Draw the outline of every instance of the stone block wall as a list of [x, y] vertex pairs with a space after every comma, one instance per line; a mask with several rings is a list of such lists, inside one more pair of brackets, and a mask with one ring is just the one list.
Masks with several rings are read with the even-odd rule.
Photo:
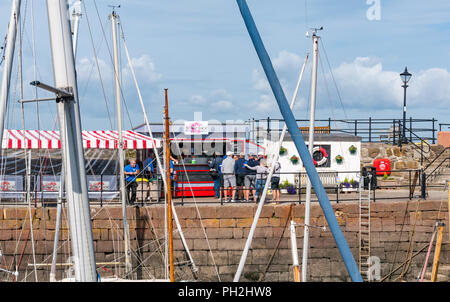
[[[203, 281], [232, 281], [240, 259], [256, 209], [256, 205], [229, 204], [225, 205], [177, 206], [177, 213], [188, 246], [198, 268], [197, 277]], [[380, 258], [382, 277], [404, 261], [408, 250], [416, 252], [429, 243], [437, 217], [448, 223], [447, 201], [421, 201], [377, 202], [372, 205], [371, 241], [372, 255]], [[256, 281], [264, 275], [263, 281], [293, 281], [291, 249], [288, 226], [290, 214], [299, 225], [304, 224], [304, 204], [286, 205], [264, 205], [247, 259], [241, 281]], [[164, 278], [164, 209], [161, 205], [128, 209], [133, 267], [133, 278]], [[3, 253], [2, 268], [13, 269], [20, 261], [19, 280], [34, 281], [32, 247], [30, 238], [28, 213], [26, 208], [3, 207], [0, 211], [0, 247]], [[92, 207], [91, 211], [94, 244], [99, 275], [103, 278], [124, 273], [123, 265], [116, 264], [124, 261], [123, 252], [122, 211], [120, 207], [106, 207]], [[310, 230], [310, 256], [308, 273], [310, 281], [350, 281], [345, 267], [319, 205], [315, 203], [311, 209], [311, 225], [316, 226]], [[32, 210], [36, 261], [39, 265], [37, 272], [38, 280], [46, 282], [49, 278], [50, 267], [43, 265], [51, 263], [56, 213], [55, 208], [40, 208]], [[332, 204], [339, 224], [356, 260], [359, 256], [359, 211], [358, 204]], [[190, 267], [182, 266], [187, 259], [179, 234], [175, 232], [174, 243], [176, 270], [176, 280], [194, 280]], [[70, 251], [69, 234], [66, 221], [67, 213], [64, 213], [59, 246], [58, 263], [69, 263]], [[404, 279], [413, 282], [424, 262], [426, 249], [413, 259]], [[448, 225], [446, 226], [440, 261], [441, 265], [450, 265]], [[301, 259], [303, 239], [303, 225], [296, 228], [299, 257]], [[70, 272], [68, 266], [58, 266], [57, 279], [63, 278]], [[12, 277], [0, 272], [1, 281], [12, 281]], [[392, 280], [399, 274], [400, 269]]]
[[[421, 154], [418, 149], [410, 145], [405, 145], [401, 148], [397, 146], [380, 143], [363, 143], [361, 147], [361, 167], [373, 166], [373, 161], [376, 159], [386, 158], [390, 160], [392, 170], [411, 170], [424, 168], [427, 161], [426, 159], [433, 160], [437, 154], [445, 148], [441, 145], [431, 145], [430, 149], [428, 153], [423, 153], [424, 159], [423, 164], [421, 164]], [[396, 182], [396, 184], [409, 184], [409, 178], [413, 179], [413, 178], [408, 171], [396, 171], [391, 173], [390, 178]], [[380, 180], [383, 177], [379, 176]]]

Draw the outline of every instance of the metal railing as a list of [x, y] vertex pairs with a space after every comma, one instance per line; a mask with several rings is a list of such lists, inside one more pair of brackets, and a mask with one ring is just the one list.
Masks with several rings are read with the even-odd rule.
[[[401, 129], [402, 120], [396, 119], [376, 119], [372, 118], [364, 119], [316, 119], [315, 124], [317, 129], [322, 128], [321, 131], [325, 128], [329, 128], [329, 133], [334, 134], [349, 134], [361, 137], [362, 142], [379, 142], [396, 144], [402, 133], [402, 127]], [[409, 141], [413, 142], [428, 141], [435, 145], [436, 142], [436, 126], [437, 120], [433, 118], [431, 119], [413, 119], [411, 116], [406, 122], [410, 131]], [[267, 119], [253, 119], [248, 122], [253, 125], [250, 131], [252, 140], [258, 143], [264, 138], [270, 138], [280, 134], [284, 124], [284, 120], [280, 119], [272, 119], [268, 117]], [[300, 127], [304, 127], [309, 125], [309, 120], [298, 119], [297, 122]]]
[[[224, 198], [224, 190], [229, 190], [227, 196], [231, 196], [231, 190], [223, 188], [220, 184], [220, 177], [218, 189], [222, 191], [220, 200], [215, 197], [217, 189], [214, 188], [214, 181], [209, 172], [201, 172], [192, 176], [181, 174], [173, 180], [173, 203], [180, 205], [190, 204], [194, 203], [193, 195], [203, 203], [223, 204], [227, 202]], [[426, 176], [423, 170], [413, 169], [409, 170], [391, 170], [392, 173], [403, 173], [403, 182], [398, 182], [390, 179], [384, 180], [382, 174], [375, 177], [377, 181], [372, 189], [373, 200], [388, 199], [411, 199], [418, 196], [425, 199], [427, 190]], [[330, 202], [346, 202], [359, 200], [359, 194], [351, 194], [358, 193], [361, 171], [318, 171], [325, 189], [329, 195]], [[292, 202], [303, 203], [305, 198], [307, 176], [306, 172], [281, 172], [280, 177], [280, 203]], [[118, 188], [119, 178], [115, 175], [100, 175], [94, 190], [89, 190], [90, 203], [102, 206], [109, 204], [119, 205], [121, 200]], [[164, 189], [161, 175], [155, 174], [153, 178], [147, 179], [143, 177], [138, 179], [136, 191], [136, 204], [143, 206], [164, 203]], [[30, 192], [32, 203], [35, 207], [42, 206], [55, 206], [60, 191], [42, 185], [43, 176], [31, 175], [31, 181], [32, 192]], [[26, 193], [23, 189], [0, 190], [0, 203], [5, 204], [14, 204], [18, 205], [26, 203]], [[239, 196], [245, 192], [249, 192], [249, 203], [253, 203], [256, 190], [261, 190], [261, 196], [263, 186], [258, 188], [254, 186], [251, 188], [239, 187]], [[117, 186], [109, 190], [105, 185], [105, 179], [111, 180], [113, 176]], [[317, 202], [314, 193], [311, 201]], [[385, 190], [389, 190], [389, 194], [382, 194]], [[24, 185], [26, 176], [22, 176]], [[345, 183], [345, 176], [350, 179]], [[286, 179], [292, 179], [286, 183]]]
[[450, 124], [446, 123], [439, 123], [439, 131], [448, 131], [450, 128]]
[[446, 147], [424, 168], [424, 172], [427, 174], [426, 178], [431, 180], [432, 179], [437, 176], [437, 175], [442, 167], [450, 168], [450, 148]]

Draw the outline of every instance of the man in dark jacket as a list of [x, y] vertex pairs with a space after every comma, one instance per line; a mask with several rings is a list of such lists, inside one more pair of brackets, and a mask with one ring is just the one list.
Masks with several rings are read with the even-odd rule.
[[223, 176], [221, 172], [221, 167], [223, 159], [223, 157], [217, 152], [214, 153], [214, 158], [210, 161], [209, 162], [209, 166], [211, 174], [212, 177], [214, 181], [214, 185], [215, 197], [219, 199], [223, 198], [222, 197], [223, 177]]
[[237, 191], [236, 198], [237, 200], [241, 199], [241, 194], [243, 201], [245, 198], [245, 192], [244, 188], [245, 182], [245, 176], [249, 170], [243, 165], [246, 163], [245, 157], [245, 153], [241, 152], [238, 159], [235, 163], [235, 169], [236, 181]]
[[[256, 171], [245, 168], [246, 172], [244, 180], [245, 189], [244, 193], [245, 199], [247, 202], [249, 199], [250, 190], [252, 190], [253, 196], [255, 196], [256, 190]], [[259, 165], [259, 161], [255, 160], [256, 156], [255, 154], [250, 154], [247, 163], [247, 165], [251, 167], [255, 167]]]

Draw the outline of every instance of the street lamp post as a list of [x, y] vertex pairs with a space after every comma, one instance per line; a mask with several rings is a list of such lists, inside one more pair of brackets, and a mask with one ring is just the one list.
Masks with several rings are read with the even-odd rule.
[[408, 87], [407, 83], [408, 83], [412, 75], [408, 71], [406, 66], [404, 72], [400, 74], [403, 83], [402, 87], [404, 88], [404, 96], [403, 115], [403, 125], [401, 139], [400, 137], [399, 141], [400, 147], [402, 143], [407, 143], [406, 133], [405, 129], [406, 125], [406, 88]]

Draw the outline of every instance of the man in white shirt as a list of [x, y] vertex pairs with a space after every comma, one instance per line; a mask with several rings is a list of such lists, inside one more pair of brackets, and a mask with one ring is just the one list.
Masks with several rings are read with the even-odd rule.
[[223, 160], [221, 169], [222, 171], [224, 182], [224, 192], [225, 202], [229, 202], [227, 200], [228, 190], [231, 189], [231, 199], [232, 197], [231, 202], [235, 202], [236, 185], [235, 166], [235, 161], [233, 158], [233, 154], [232, 150], [227, 152], [227, 156], [228, 157]]

